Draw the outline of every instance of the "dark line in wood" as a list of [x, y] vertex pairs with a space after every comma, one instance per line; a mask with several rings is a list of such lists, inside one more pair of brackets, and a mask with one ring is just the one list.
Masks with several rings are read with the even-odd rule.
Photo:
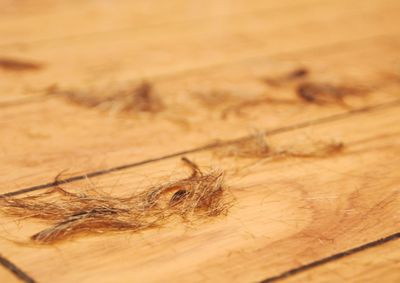
[[287, 271], [275, 276], [266, 279], [261, 281], [261, 283], [270, 283], [279, 281], [295, 275], [309, 270], [316, 267], [326, 264], [363, 251], [369, 249], [379, 246], [392, 241], [400, 239], [400, 232], [393, 234], [388, 236], [359, 246], [336, 254], [332, 255], [310, 263]]
[[[147, 164], [177, 157], [184, 155], [208, 150], [233, 144], [241, 142], [253, 138], [252, 134], [240, 138], [222, 142], [218, 142], [209, 144], [199, 147], [178, 152], [137, 162], [125, 164], [107, 169], [100, 170], [85, 174], [43, 184], [30, 187], [7, 193], [1, 194], [0, 197], [8, 197], [43, 189], [58, 185], [69, 183], [99, 176]], [[361, 113], [394, 107], [400, 104], [400, 99], [389, 102], [353, 110], [346, 112], [330, 116], [283, 127], [263, 132], [264, 135], [275, 135], [294, 130], [309, 127], [309, 126], [322, 124], [344, 119], [353, 115], [356, 115]]]
[[30, 276], [25, 272], [20, 269], [20, 268], [10, 261], [4, 257], [0, 254], [0, 264], [16, 276], [17, 278], [26, 283], [36, 283], [37, 281]]

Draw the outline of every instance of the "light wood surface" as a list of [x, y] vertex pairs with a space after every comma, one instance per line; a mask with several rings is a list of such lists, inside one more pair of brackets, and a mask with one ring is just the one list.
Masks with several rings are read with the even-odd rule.
[[54, 84], [73, 86], [87, 84], [96, 80], [109, 81], [131, 80], [166, 75], [202, 68], [210, 68], [223, 64], [263, 57], [268, 58], [302, 50], [314, 49], [364, 39], [370, 37], [396, 34], [400, 32], [397, 22], [397, 0], [377, 4], [376, 0], [368, 0], [359, 5], [349, 5], [347, 1], [320, 1], [315, 4], [302, 4], [297, 1], [285, 8], [277, 8], [263, 13], [247, 14], [225, 18], [216, 17], [213, 21], [206, 19], [189, 23], [182, 23], [171, 25], [162, 25], [150, 31], [146, 29], [131, 30], [68, 39], [48, 41], [38, 44], [28, 44], [24, 47], [6, 46], [2, 47], [2, 56], [20, 57], [41, 62], [47, 66], [44, 71], [18, 76], [18, 84], [12, 83], [13, 74], [7, 76], [12, 78], [2, 81], [1, 87], [7, 95], [26, 95], [28, 88], [39, 88]]
[[[139, 233], [113, 233], [81, 237], [54, 245], [42, 246], [27, 244], [29, 236], [46, 227], [44, 223], [1, 216], [0, 254], [37, 282], [262, 282], [397, 282], [400, 278], [400, 238], [393, 235], [400, 233], [400, 78], [400, 3], [394, 0], [338, 1], [207, 1], [202, 3], [191, 1], [45, 1], [0, 1], [0, 57], [27, 60], [44, 64], [41, 70], [21, 72], [0, 70], [0, 194], [38, 194], [62, 171], [61, 179], [81, 177], [62, 186], [76, 191], [93, 186], [117, 195], [138, 191], [148, 186], [187, 174], [179, 158], [186, 156], [204, 168], [220, 168], [226, 171], [226, 182], [235, 200], [227, 216], [196, 224], [169, 223], [164, 227]], [[166, 110], [156, 114], [117, 115], [76, 105], [59, 96], [44, 96], [44, 88], [55, 84], [62, 89], [97, 90], [103, 92], [143, 80], [149, 80], [166, 105]], [[267, 133], [267, 142], [277, 147], [307, 150], [315, 142], [343, 141], [344, 151], [325, 158], [246, 159], [219, 156], [215, 153], [227, 146], [209, 149], [203, 147], [216, 142], [228, 141], [250, 135], [255, 132]], [[278, 77], [300, 67], [311, 70], [311, 80], [343, 83], [353, 86], [370, 87], [369, 95], [346, 98], [348, 106], [332, 105], [325, 106], [303, 103], [296, 97], [293, 85], [273, 88], [263, 82], [264, 78]], [[203, 104], [200, 97], [217, 91], [230, 93], [239, 101], [270, 97], [293, 100], [291, 104], [259, 104], [222, 119], [220, 114], [231, 101], [210, 108]], [[21, 281], [4, 267], [0, 267], [0, 282]]]
[[[188, 150], [220, 140], [225, 140], [242, 137], [256, 131], [267, 131], [352, 111], [341, 106], [319, 107], [299, 103], [292, 105], [274, 105], [262, 104], [244, 111], [245, 117], [233, 115], [224, 120], [220, 118], [220, 109], [215, 113], [204, 107], [196, 97], [198, 93], [207, 93], [214, 90], [228, 91], [244, 99], [263, 97], [263, 95], [291, 99], [296, 97], [291, 88], [280, 90], [267, 88], [261, 79], [265, 77], [278, 75], [307, 64], [316, 79], [355, 81], [357, 83], [383, 84], [386, 88], [378, 89], [366, 98], [355, 98], [349, 101], [354, 109], [392, 102], [399, 98], [397, 85], [382, 81], [382, 76], [385, 72], [396, 71], [396, 66], [392, 63], [396, 58], [398, 47], [397, 40], [372, 39], [347, 45], [339, 51], [322, 51], [318, 54], [298, 54], [296, 62], [288, 60], [265, 60], [244, 64], [235, 64], [212, 71], [182, 74], [174, 78], [153, 80], [155, 89], [167, 104], [169, 110], [153, 117], [128, 117], [122, 118], [68, 103], [62, 98], [48, 97], [38, 102], [4, 107], [0, 114], [2, 141], [2, 149], [4, 163], [0, 164], [3, 186], [0, 191], [4, 192], [51, 182], [60, 171], [67, 170], [66, 177], [138, 162]], [[117, 82], [98, 82], [100, 90], [112, 86], [125, 85]], [[380, 59], [383, 51], [387, 56], [385, 60]], [[347, 61], [352, 61], [352, 66], [346, 66]], [[354, 52], [355, 46], [362, 51]], [[109, 139], [117, 135], [119, 139]], [[89, 87], [82, 86], [83, 91]]]
[[[352, 124], [345, 120], [295, 131], [271, 137], [270, 144], [291, 144], [293, 140], [304, 139], [311, 136], [318, 140], [328, 137], [339, 137], [347, 145], [344, 153], [331, 158], [319, 159], [289, 159], [281, 161], [249, 161], [237, 164], [231, 159], [218, 160], [207, 152], [187, 156], [201, 165], [217, 164], [227, 171], [227, 180], [236, 199], [236, 203], [227, 217], [191, 228], [179, 225], [170, 225], [155, 231], [149, 231], [138, 234], [124, 233], [116, 235], [94, 236], [80, 239], [51, 247], [38, 247], [10, 245], [9, 239], [23, 241], [44, 226], [11, 219], [3, 224], [6, 240], [1, 241], [0, 248], [23, 269], [42, 281], [90, 281], [94, 279], [112, 283], [118, 273], [122, 281], [126, 278], [135, 281], [161, 281], [167, 276], [173, 281], [217, 281], [222, 280], [242, 282], [258, 281], [298, 266], [389, 235], [398, 231], [398, 209], [400, 204], [398, 195], [399, 137], [399, 106], [362, 114], [352, 118]], [[179, 160], [173, 159], [150, 164], [130, 170], [101, 177], [94, 184], [118, 195], [149, 183], [156, 183], [181, 168]], [[86, 188], [90, 183], [71, 183], [65, 188]], [[97, 279], [99, 272], [103, 276]]]

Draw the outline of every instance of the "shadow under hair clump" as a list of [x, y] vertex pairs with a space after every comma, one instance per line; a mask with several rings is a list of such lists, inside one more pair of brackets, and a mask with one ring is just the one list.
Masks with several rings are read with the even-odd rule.
[[41, 64], [33, 62], [23, 60], [7, 58], [0, 58], [0, 69], [7, 71], [19, 72], [20, 71], [36, 71], [42, 68], [43, 67]]
[[344, 148], [344, 144], [340, 142], [325, 142], [319, 141], [309, 144], [305, 144], [300, 148], [298, 145], [281, 147], [273, 146], [268, 144], [264, 135], [262, 134], [257, 134], [250, 138], [246, 139], [242, 141], [219, 148], [214, 151], [214, 154], [218, 157], [251, 158], [266, 158], [277, 159], [293, 157], [302, 158], [324, 158], [341, 152]]
[[23, 197], [6, 197], [0, 198], [1, 210], [5, 215], [20, 217], [24, 219], [28, 218], [41, 219], [52, 226], [31, 236], [32, 240], [38, 243], [48, 244], [67, 239], [79, 234], [103, 233], [115, 231], [131, 231], [136, 232], [151, 228], [160, 227], [176, 217], [185, 223], [217, 216], [228, 212], [230, 204], [226, 196], [226, 187], [224, 183], [224, 173], [219, 170], [212, 170], [208, 172], [201, 171], [198, 166], [186, 158], [181, 159], [193, 171], [189, 177], [157, 186], [148, 188], [141, 192], [125, 197], [115, 197], [93, 189], [86, 192], [74, 193], [65, 190], [60, 187], [56, 187], [39, 195]]
[[95, 108], [100, 110], [113, 112], [116, 113], [136, 113], [140, 112], [155, 113], [162, 111], [164, 108], [164, 104], [160, 98], [154, 91], [152, 84], [145, 81], [137, 85], [102, 91], [110, 93], [104, 96], [98, 91], [93, 91], [91, 92], [87, 91], [61, 90], [56, 87], [51, 88], [48, 92], [64, 97], [68, 101], [75, 104], [89, 108]]

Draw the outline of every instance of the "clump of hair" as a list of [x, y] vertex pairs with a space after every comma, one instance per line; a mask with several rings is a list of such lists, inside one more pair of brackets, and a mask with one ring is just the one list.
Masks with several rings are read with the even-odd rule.
[[322, 158], [329, 157], [336, 154], [341, 153], [344, 149], [345, 145], [341, 142], [333, 141], [325, 142], [327, 141], [316, 141], [300, 149], [292, 148], [282, 149], [277, 151], [277, 156], [287, 157], [310, 158]]
[[219, 157], [226, 157], [247, 158], [262, 158], [271, 156], [272, 152], [271, 148], [268, 144], [265, 137], [262, 133], [258, 133], [250, 138], [244, 139], [238, 142], [216, 148], [214, 151], [214, 154]]
[[[292, 105], [298, 102], [294, 99], [288, 98], [275, 97], [263, 95], [263, 96], [258, 97], [250, 99], [243, 99], [240, 101], [238, 101], [233, 105], [228, 106], [223, 109], [221, 113], [221, 118], [224, 119], [228, 118], [231, 114], [238, 116], [242, 115], [244, 110], [262, 105]], [[269, 86], [274, 88], [283, 87], [287, 85], [291, 86], [307, 78], [310, 72], [308, 68], [302, 67], [294, 69], [289, 72], [279, 76], [262, 78], [262, 81]]]
[[91, 91], [61, 90], [54, 86], [47, 91], [51, 93], [62, 96], [70, 102], [84, 107], [119, 113], [136, 113], [140, 112], [155, 113], [162, 111], [164, 108], [164, 104], [160, 98], [155, 93], [152, 86], [149, 82], [144, 81], [137, 85], [124, 87], [116, 89], [110, 90], [108, 95], [103, 95], [97, 91]]
[[15, 72], [26, 71], [36, 71], [42, 68], [43, 66], [44, 65], [38, 63], [29, 61], [11, 58], [0, 58], [0, 69], [2, 69], [5, 71], [11, 71]]
[[326, 142], [318, 141], [305, 145], [301, 148], [293, 146], [280, 147], [269, 145], [264, 134], [258, 133], [252, 137], [223, 147], [217, 148], [214, 152], [215, 156], [222, 157], [247, 158], [267, 158], [278, 159], [290, 157], [307, 158], [321, 158], [328, 157], [341, 152], [344, 148], [344, 144], [341, 142]]
[[297, 96], [303, 101], [307, 103], [310, 103], [319, 105], [338, 104], [343, 106], [347, 106], [344, 100], [346, 96], [357, 96], [365, 94], [368, 90], [364, 88], [347, 86], [345, 85], [338, 85], [330, 83], [304, 82], [298, 85], [296, 89]]
[[37, 243], [48, 244], [67, 239], [79, 234], [103, 233], [115, 231], [131, 231], [136, 232], [151, 228], [160, 227], [175, 217], [184, 222], [191, 222], [197, 220], [201, 220], [227, 213], [230, 203], [226, 196], [226, 187], [224, 183], [224, 172], [219, 170], [201, 171], [197, 165], [186, 158], [182, 158], [183, 162], [193, 171], [189, 177], [145, 189], [144, 191], [124, 197], [115, 197], [95, 189], [79, 193], [73, 193], [63, 189], [59, 186], [38, 195], [19, 198], [15, 197], [6, 197], [0, 198], [1, 210], [4, 214], [15, 217], [40, 219], [50, 224], [50, 227], [31, 236], [32, 240]]
[[345, 98], [349, 96], [360, 96], [367, 93], [371, 90], [365, 87], [345, 85], [346, 84], [337, 84], [329, 82], [317, 82], [311, 79], [309, 69], [302, 67], [293, 70], [286, 74], [279, 76], [265, 78], [261, 80], [270, 87], [281, 88], [286, 86], [293, 87], [297, 96], [301, 101], [312, 104], [323, 105], [330, 105], [334, 104], [346, 107]]

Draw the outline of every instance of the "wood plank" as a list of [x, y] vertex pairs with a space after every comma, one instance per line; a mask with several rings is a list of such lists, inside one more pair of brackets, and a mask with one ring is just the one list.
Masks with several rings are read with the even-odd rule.
[[[154, 81], [156, 89], [168, 106], [169, 110], [153, 117], [111, 117], [99, 111], [87, 109], [68, 103], [62, 99], [54, 98], [37, 103], [3, 108], [0, 114], [0, 132], [3, 137], [0, 144], [2, 162], [0, 173], [2, 183], [1, 192], [6, 192], [53, 181], [55, 176], [63, 170], [68, 170], [64, 176], [71, 176], [109, 168], [129, 163], [138, 162], [201, 146], [214, 141], [237, 138], [251, 133], [253, 129], [270, 130], [342, 113], [349, 111], [341, 106], [322, 107], [311, 105], [272, 105], [264, 104], [244, 111], [244, 117], [233, 115], [226, 120], [220, 118], [220, 109], [209, 110], [202, 105], [195, 93], [216, 90], [227, 91], [238, 98], [259, 97], [266, 93], [283, 98], [293, 99], [295, 95], [290, 87], [281, 90], [269, 89], [259, 80], [266, 76], [275, 76], [279, 73], [287, 72], [303, 64], [311, 69], [316, 79], [355, 81], [362, 84], [377, 80], [384, 70], [393, 70], [392, 62], [398, 54], [398, 41], [393, 39], [385, 40], [379, 38], [340, 48], [341, 52], [320, 52], [318, 56], [298, 55], [297, 59], [273, 61], [269, 60], [227, 66], [215, 70], [183, 75], [168, 79]], [[365, 98], [354, 98], [349, 101], [354, 108], [388, 102], [397, 99], [398, 85], [391, 90], [379, 90]], [[353, 63], [351, 68], [345, 64], [350, 61]], [[382, 52], [386, 59], [382, 60]]]
[[[49, 246], [26, 243], [31, 235], [47, 227], [45, 222], [1, 216], [0, 253], [38, 282], [161, 282], [254, 282], [262, 280], [328, 282], [399, 281], [398, 240], [353, 253], [347, 252], [399, 233], [400, 125], [399, 68], [400, 28], [398, 14], [400, 3], [396, 0], [335, 1], [315, 0], [284, 1], [232, 0], [194, 2], [181, 0], [167, 1], [115, 1], [111, 4], [101, 0], [65, 1], [0, 0], [0, 57], [20, 58], [44, 63], [44, 69], [28, 72], [12, 72], [0, 68], [0, 194], [10, 192], [26, 195], [21, 189], [38, 187], [31, 194], [43, 192], [40, 186], [53, 180], [64, 169], [61, 178], [78, 177], [82, 178], [61, 186], [77, 192], [95, 186], [115, 195], [122, 195], [190, 174], [179, 159], [183, 154], [207, 170], [210, 166], [225, 169], [228, 188], [236, 199], [227, 216], [220, 216], [209, 221], [188, 224], [172, 221], [161, 228], [134, 233], [126, 232], [84, 236]], [[106, 92], [144, 79], [149, 79], [166, 105], [166, 110], [156, 114], [117, 115], [76, 105], [58, 97], [43, 97], [40, 90], [52, 84], [65, 88], [89, 89], [93, 87]], [[295, 85], [290, 83], [275, 88], [263, 83], [264, 79], [286, 74], [300, 66], [311, 69], [310, 80], [334, 82], [351, 87], [371, 87], [369, 95], [345, 98], [347, 105], [313, 105], [298, 101], [292, 104], [254, 103], [263, 97], [296, 100]], [[312, 150], [315, 141], [334, 141], [344, 142], [344, 150], [325, 158], [244, 158], [219, 156], [228, 146], [198, 150], [204, 145], [248, 135], [258, 131], [269, 131], [267, 142], [274, 148], [303, 151]], [[224, 119], [220, 114], [231, 105], [247, 99], [253, 102], [239, 112], [230, 112]], [[229, 93], [220, 105], [210, 104], [200, 98], [215, 93]], [[18, 280], [0, 266], [0, 283]], [[95, 178], [85, 178], [86, 173], [101, 172]], [[339, 254], [345, 254], [335, 261], [324, 261]]]
[[[69, 282], [73, 281], [90, 282], [113, 282], [121, 280], [148, 282], [156, 282], [167, 279], [176, 282], [252, 282], [261, 280], [314, 261], [397, 232], [399, 228], [397, 212], [400, 206], [400, 201], [398, 188], [400, 157], [400, 106], [358, 114], [348, 119], [271, 136], [269, 140], [271, 145], [287, 147], [293, 145], [303, 148], [307, 147], [307, 140], [321, 141], [335, 139], [345, 143], [345, 152], [328, 158], [314, 159], [288, 158], [280, 161], [262, 160], [245, 160], [229, 158], [218, 159], [210, 151], [187, 155], [201, 166], [217, 166], [226, 170], [226, 180], [236, 200], [228, 216], [210, 222], [189, 227], [173, 224], [157, 230], [150, 230], [137, 234], [126, 233], [84, 237], [49, 247], [15, 244], [6, 239], [25, 241], [30, 235], [46, 227], [43, 223], [27, 221], [4, 220], [0, 248], [39, 282]], [[145, 184], [158, 182], [173, 172], [180, 172], [179, 159], [163, 161], [106, 175], [92, 180], [98, 187], [107, 188], [114, 194], [131, 192]], [[80, 187], [88, 187], [87, 182], [65, 185], [78, 191]]]
[[[50, 40], [71, 38], [79, 36], [91, 36], [95, 34], [119, 32], [129, 30], [151, 29], [159, 26], [183, 22], [187, 23], [192, 22], [216, 20], [221, 21], [223, 17], [231, 16], [240, 17], [241, 15], [268, 10], [278, 10], [292, 6], [316, 4], [321, 1], [302, 0], [295, 3], [287, 0], [281, 1], [245, 1], [241, 0], [217, 1], [202, 1], [201, 5], [195, 1], [176, 0], [172, 1], [134, 1], [121, 0], [110, 3], [102, 1], [45, 1], [25, 1], [21, 3], [12, 2], [8, 5], [3, 2], [0, 14], [0, 32], [2, 36], [0, 40], [0, 46], [10, 45], [20, 47], [26, 44], [36, 43]], [[62, 32], [59, 31], [62, 26]]]
[[[12, 46], [2, 48], [2, 55], [29, 59], [44, 63], [48, 66], [41, 71], [22, 74], [6, 74], [0, 85], [2, 95], [11, 96], [31, 93], [30, 89], [39, 89], [55, 83], [60, 85], [75, 86], [85, 85], [98, 81], [126, 81], [208, 67], [261, 56], [267, 57], [300, 50], [332, 45], [339, 42], [347, 42], [384, 34], [396, 34], [400, 33], [397, 14], [398, 1], [390, 0], [381, 1], [368, 0], [359, 5], [351, 5], [346, 1], [325, 2], [312, 7], [304, 5], [279, 12], [263, 13], [236, 18], [232, 17], [221, 23], [212, 21], [204, 23], [180, 24], [162, 26], [152, 31], [142, 30], [105, 34], [92, 37], [57, 41], [28, 46], [22, 49], [17, 49]], [[385, 17], [380, 17], [383, 12]]]
[[281, 282], [322, 282], [320, 283], [331, 282], [383, 282], [392, 283], [399, 282], [400, 278], [400, 242], [397, 240], [379, 246], [347, 257], [335, 262], [320, 266], [311, 270], [280, 281]]

